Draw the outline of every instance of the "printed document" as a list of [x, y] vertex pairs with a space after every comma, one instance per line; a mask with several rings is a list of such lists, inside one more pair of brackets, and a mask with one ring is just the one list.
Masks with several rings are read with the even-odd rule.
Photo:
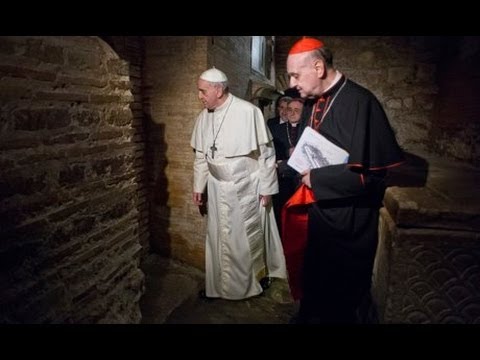
[[313, 168], [319, 168], [324, 166], [345, 163], [348, 161], [349, 154], [343, 149], [334, 144], [316, 131], [310, 127], [306, 127], [287, 163], [291, 167], [300, 173]]

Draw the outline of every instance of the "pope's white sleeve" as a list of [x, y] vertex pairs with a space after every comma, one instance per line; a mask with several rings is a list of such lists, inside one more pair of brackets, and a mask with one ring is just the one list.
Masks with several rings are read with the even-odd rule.
[[193, 191], [199, 193], [203, 193], [205, 192], [208, 176], [209, 171], [208, 170], [208, 166], [206, 158], [204, 153], [199, 151], [195, 151], [194, 172]]
[[272, 195], [278, 193], [278, 183], [276, 167], [276, 159], [274, 147], [272, 140], [268, 143], [259, 146], [260, 151], [260, 155], [258, 159], [260, 167], [260, 195]]

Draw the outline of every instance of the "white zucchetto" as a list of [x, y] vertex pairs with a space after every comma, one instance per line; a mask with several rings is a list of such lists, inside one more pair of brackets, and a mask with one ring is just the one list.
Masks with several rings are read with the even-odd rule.
[[216, 83], [217, 82], [224, 82], [228, 81], [227, 76], [223, 72], [219, 70], [214, 67], [212, 67], [212, 68], [205, 71], [200, 75], [200, 79], [207, 81]]

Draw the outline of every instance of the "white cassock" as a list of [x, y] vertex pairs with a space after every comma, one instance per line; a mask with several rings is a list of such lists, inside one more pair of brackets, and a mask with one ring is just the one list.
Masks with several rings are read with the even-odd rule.
[[260, 294], [262, 290], [258, 280], [265, 276], [287, 278], [285, 260], [272, 206], [264, 207], [260, 204], [259, 195], [272, 195], [278, 193], [278, 183], [275, 164], [275, 153], [270, 132], [267, 128], [262, 114], [259, 108], [248, 102], [229, 94], [225, 102], [211, 113], [204, 109], [196, 119], [190, 145], [195, 149], [194, 176], [194, 192], [204, 193], [208, 186], [208, 225], [206, 241], [206, 296], [235, 300], [246, 298]]

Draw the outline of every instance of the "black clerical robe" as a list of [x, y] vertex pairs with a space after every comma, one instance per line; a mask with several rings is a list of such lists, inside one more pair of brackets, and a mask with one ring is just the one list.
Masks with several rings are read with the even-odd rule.
[[295, 146], [299, 137], [297, 132], [292, 131], [292, 125], [286, 122], [280, 124], [278, 117], [269, 120], [267, 124], [272, 134], [276, 154], [277, 166], [277, 171], [279, 186], [279, 190], [278, 194], [273, 195], [273, 205], [276, 221], [279, 228], [279, 232], [281, 233], [281, 212], [284, 205], [297, 188], [299, 183], [299, 179], [295, 170], [286, 164], [288, 162], [290, 148]]
[[274, 117], [276, 118], [269, 119], [267, 123], [269, 129], [272, 135], [275, 149], [276, 156], [276, 160], [284, 160], [288, 158], [288, 141], [287, 134], [286, 130], [287, 122], [281, 123], [279, 121], [279, 117]]
[[[370, 288], [373, 265], [378, 239], [378, 225], [379, 211], [385, 191], [385, 180], [386, 170], [403, 162], [403, 153], [398, 145], [385, 113], [380, 103], [370, 91], [343, 77], [326, 96], [336, 99], [317, 129], [325, 137], [348, 152], [349, 156], [347, 164], [331, 165], [311, 170], [310, 175], [314, 202], [308, 206], [307, 240], [303, 261], [301, 290], [297, 290], [296, 297], [302, 299], [299, 317], [306, 322], [354, 322], [355, 311]], [[295, 229], [289, 225], [285, 225], [287, 232], [295, 234]], [[314, 125], [313, 119], [307, 119], [302, 126]], [[287, 261], [288, 266], [288, 244], [285, 244]]]

